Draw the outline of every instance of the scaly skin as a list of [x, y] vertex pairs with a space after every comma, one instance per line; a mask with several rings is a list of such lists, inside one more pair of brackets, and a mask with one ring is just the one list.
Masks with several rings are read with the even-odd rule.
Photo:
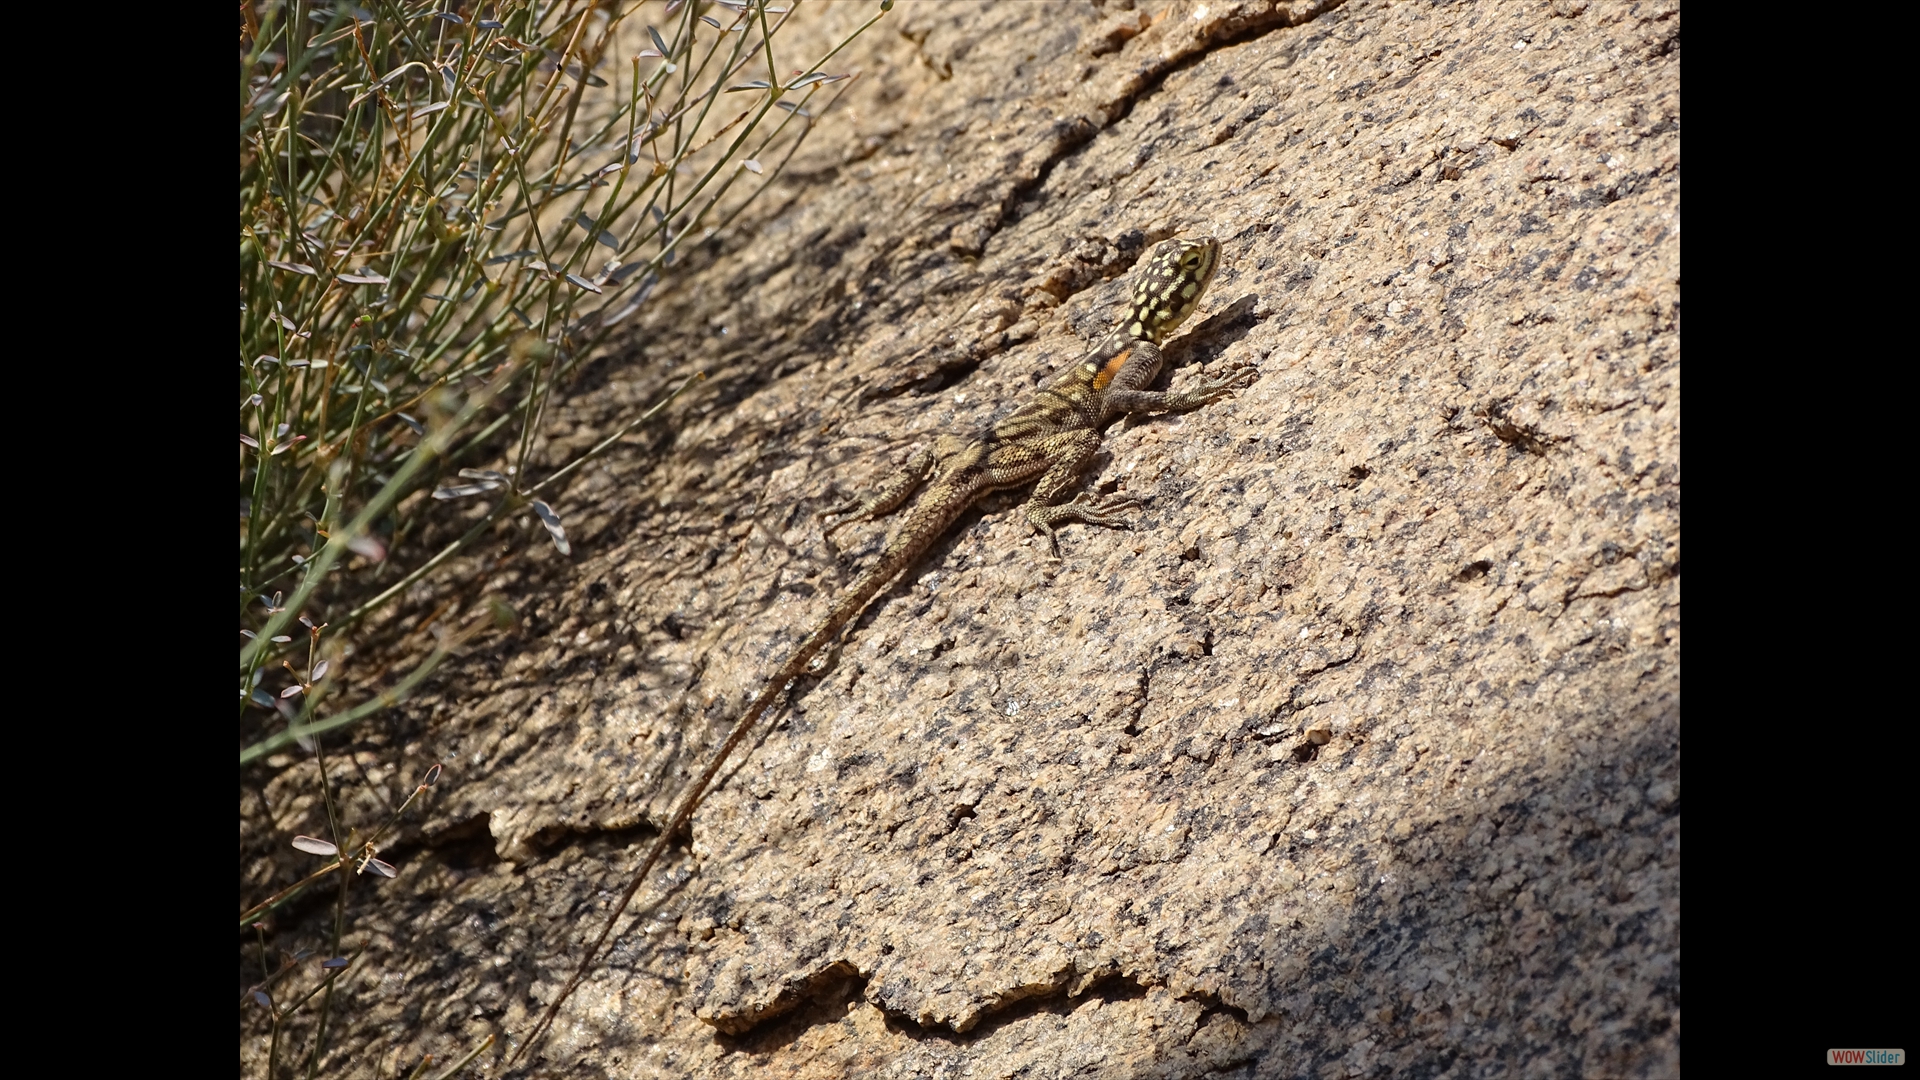
[[965, 511], [989, 491], [1035, 483], [1024, 511], [1028, 521], [1048, 538], [1052, 557], [1059, 558], [1056, 528], [1070, 522], [1126, 528], [1118, 512], [1136, 502], [1124, 495], [1095, 498], [1084, 492], [1067, 501], [1100, 444], [1103, 427], [1123, 415], [1145, 412], [1185, 412], [1226, 397], [1252, 373], [1246, 368], [1183, 393], [1148, 391], [1163, 366], [1162, 342], [1198, 305], [1218, 263], [1218, 241], [1206, 237], [1158, 243], [1135, 275], [1124, 319], [1099, 344], [1021, 407], [978, 437], [942, 436], [931, 449], [922, 449], [872, 497], [828, 512], [852, 512], [826, 531], [893, 513], [931, 476], [933, 480], [874, 563], [839, 594], [832, 606], [758, 692], [715, 755], [687, 791], [581, 964], [520, 1049], [528, 1048], [542, 1035], [604, 944], [622, 913], [676, 834], [685, 827], [714, 778], [757, 721], [878, 593], [915, 562]]

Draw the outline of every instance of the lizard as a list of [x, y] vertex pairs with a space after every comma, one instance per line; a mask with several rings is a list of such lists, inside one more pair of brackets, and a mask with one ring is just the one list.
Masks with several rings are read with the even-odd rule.
[[533, 1045], [546, 1030], [605, 943], [622, 914], [676, 834], [687, 825], [700, 800], [734, 750], [777, 698], [813, 669], [815, 659], [883, 588], [915, 563], [963, 513], [990, 491], [1035, 484], [1024, 515], [1033, 528], [1047, 537], [1052, 559], [1059, 559], [1057, 527], [1071, 522], [1125, 528], [1128, 522], [1118, 512], [1138, 502], [1125, 494], [1096, 498], [1085, 492], [1067, 499], [1098, 450], [1105, 425], [1122, 416], [1148, 412], [1186, 412], [1231, 395], [1252, 371], [1244, 368], [1180, 393], [1147, 390], [1163, 369], [1162, 341], [1195, 309], [1217, 269], [1220, 245], [1211, 237], [1165, 240], [1153, 247], [1133, 277], [1123, 318], [1093, 349], [985, 433], [970, 438], [947, 434], [917, 453], [872, 496], [824, 511], [822, 516], [846, 515], [824, 532], [827, 539], [840, 528], [892, 514], [921, 486], [928, 485], [872, 565], [834, 597], [829, 608], [754, 697], [722, 744], [686, 792], [579, 966], [519, 1049]]

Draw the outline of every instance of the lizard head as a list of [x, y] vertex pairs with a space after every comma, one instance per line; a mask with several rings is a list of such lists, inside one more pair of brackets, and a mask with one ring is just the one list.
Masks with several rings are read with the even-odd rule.
[[1133, 338], [1149, 340], [1157, 344], [1196, 308], [1218, 265], [1218, 241], [1208, 236], [1187, 239], [1169, 239], [1154, 246], [1135, 277], [1126, 330]]

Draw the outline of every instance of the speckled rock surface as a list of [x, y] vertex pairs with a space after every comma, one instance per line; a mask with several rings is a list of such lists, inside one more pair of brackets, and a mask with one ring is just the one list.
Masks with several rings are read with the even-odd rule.
[[[393, 856], [401, 875], [359, 898], [351, 921], [370, 958], [341, 988], [333, 1073], [385, 1076], [528, 1028], [571, 970], [685, 782], [768, 672], [885, 538], [880, 524], [849, 530], [829, 549], [814, 516], [842, 491], [861, 491], [942, 430], [985, 427], [1109, 326], [1139, 253], [1171, 234], [1219, 237], [1224, 268], [1171, 356], [1171, 386], [1243, 361], [1260, 375], [1240, 396], [1186, 416], [1116, 423], [1087, 483], [1141, 499], [1131, 531], [1069, 527], [1058, 564], [1015, 512], [1024, 492], [990, 497], [854, 625], [837, 659], [733, 765], [536, 1057], [539, 1076], [1673, 1076], [1679, 1072], [1679, 22], [1673, 3], [905, 4], [844, 56], [859, 79], [748, 236], [716, 242], [648, 308], [626, 349], [596, 367], [547, 432], [554, 460], [589, 443], [695, 368], [712, 374], [675, 415], [562, 494], [575, 557], [505, 538], [519, 556], [475, 563], [459, 602], [494, 592], [515, 599], [520, 626], [473, 647], [415, 700], [338, 752], [349, 803], [370, 815], [435, 760], [447, 774]], [[261, 774], [277, 836], [316, 830], [310, 766], [283, 758]], [[799, 28], [823, 42], [870, 13], [865, 3], [812, 10]], [[287, 860], [261, 852], [242, 871], [249, 898], [292, 880]], [[331, 912], [317, 907], [278, 931], [288, 949], [320, 933]], [[246, 1027], [241, 1069], [259, 1075], [262, 1033]]]

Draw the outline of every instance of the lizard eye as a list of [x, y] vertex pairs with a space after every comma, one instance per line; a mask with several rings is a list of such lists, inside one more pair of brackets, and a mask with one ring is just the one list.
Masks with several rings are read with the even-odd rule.
[[1188, 270], [1196, 269], [1200, 263], [1200, 258], [1197, 253], [1188, 255], [1183, 261], [1183, 266]]

